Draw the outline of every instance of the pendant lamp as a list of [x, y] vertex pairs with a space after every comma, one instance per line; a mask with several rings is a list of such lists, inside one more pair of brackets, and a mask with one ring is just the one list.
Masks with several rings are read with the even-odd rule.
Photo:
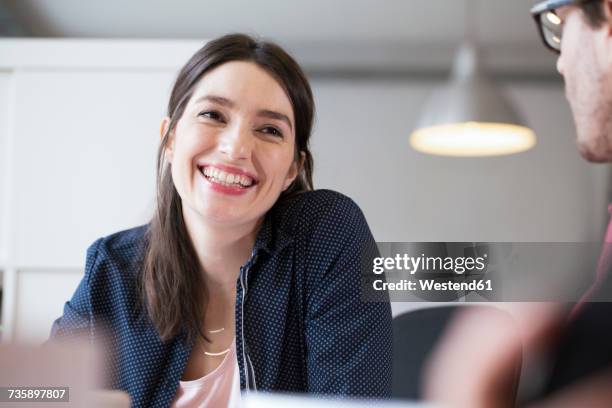
[[479, 63], [476, 47], [466, 39], [456, 55], [450, 79], [445, 86], [434, 92], [427, 103], [416, 128], [410, 136], [410, 144], [417, 151], [435, 155], [471, 157], [505, 155], [517, 153], [531, 149], [536, 143], [535, 133], [525, 125], [510, 103], [487, 76]]

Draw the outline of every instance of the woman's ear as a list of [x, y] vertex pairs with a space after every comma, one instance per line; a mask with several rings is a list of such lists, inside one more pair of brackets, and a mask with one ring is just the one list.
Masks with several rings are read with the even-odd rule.
[[302, 150], [300, 153], [300, 157], [298, 160], [294, 160], [292, 163], [283, 186], [283, 191], [285, 191], [302, 171], [305, 159], [305, 154]]
[[[168, 162], [172, 163], [173, 156], [174, 140], [174, 133], [172, 130], [166, 139], [165, 144], [165, 157], [167, 158]], [[162, 119], [160, 127], [160, 140], [163, 142], [165, 136], [168, 131], [169, 127], [171, 123], [171, 119], [167, 116]]]

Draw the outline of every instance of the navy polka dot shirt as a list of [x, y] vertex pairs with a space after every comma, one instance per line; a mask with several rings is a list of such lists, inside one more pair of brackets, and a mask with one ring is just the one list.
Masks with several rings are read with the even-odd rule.
[[[378, 256], [374, 240], [361, 210], [350, 198], [328, 189], [301, 193], [295, 198], [275, 206], [268, 212], [258, 233], [251, 258], [241, 269], [237, 285], [236, 308], [236, 348], [242, 390], [247, 393], [259, 391], [302, 392], [339, 396], [386, 398], [391, 394], [391, 310], [388, 302], [362, 302], [360, 289], [363, 259]], [[163, 344], [150, 321], [139, 309], [136, 283], [146, 229], [145, 225], [98, 239], [88, 249], [84, 276], [71, 300], [65, 304], [63, 316], [54, 322], [51, 332], [52, 339], [69, 338], [84, 333], [95, 343], [107, 329], [113, 350], [108, 355], [110, 387], [129, 392], [134, 407], [168, 407], [172, 402], [191, 350], [183, 335]]]

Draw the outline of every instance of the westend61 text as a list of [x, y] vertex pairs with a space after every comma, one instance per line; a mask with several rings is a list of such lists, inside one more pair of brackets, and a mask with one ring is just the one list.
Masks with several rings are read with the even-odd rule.
[[385, 282], [382, 280], [375, 280], [373, 283], [374, 290], [381, 291], [385, 290], [388, 291], [444, 291], [493, 291], [491, 280], [475, 280], [468, 282], [454, 282], [450, 280], [446, 282], [437, 282], [432, 279], [419, 279], [417, 286], [417, 282], [404, 279], [398, 282]]

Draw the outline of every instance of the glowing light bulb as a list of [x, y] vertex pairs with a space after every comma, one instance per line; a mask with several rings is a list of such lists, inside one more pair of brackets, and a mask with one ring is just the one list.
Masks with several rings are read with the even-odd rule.
[[424, 153], [448, 156], [458, 156], [463, 157], [504, 155], [517, 153], [528, 150], [534, 146], [536, 142], [535, 134], [527, 127], [516, 125], [497, 123], [466, 122], [462, 123], [440, 125], [418, 129], [410, 136], [410, 144], [416, 150]]

